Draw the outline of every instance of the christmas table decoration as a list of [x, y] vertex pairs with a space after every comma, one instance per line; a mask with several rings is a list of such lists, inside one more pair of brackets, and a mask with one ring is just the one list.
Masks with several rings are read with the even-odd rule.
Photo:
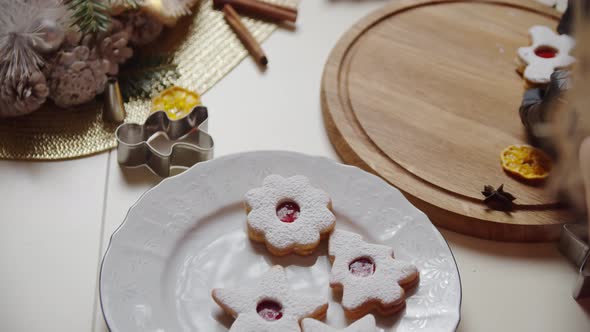
[[[0, 75], [5, 83], [0, 90], [0, 158], [23, 160], [56, 160], [86, 156], [116, 147], [115, 124], [103, 121], [101, 100], [109, 77], [118, 76], [123, 95], [128, 98], [125, 107], [127, 114], [126, 122], [143, 123], [150, 111], [150, 98], [173, 84], [203, 94], [242, 60], [248, 53], [224, 20], [222, 12], [214, 10], [211, 0], [199, 1], [191, 8], [194, 1], [165, 0], [156, 2], [162, 6], [154, 7], [154, 1], [129, 0], [71, 0], [63, 2], [56, 0], [0, 0], [3, 7], [0, 19]], [[147, 54], [168, 60], [153, 68], [138, 81], [144, 94], [137, 97], [125, 93], [137, 90], [137, 85], [130, 90], [124, 76], [137, 75], [136, 63], [146, 63]], [[264, 39], [276, 28], [276, 24], [244, 17], [243, 22], [258, 42]], [[294, 5], [293, 0], [268, 0], [283, 5]], [[133, 56], [135, 60], [124, 63]]]
[[161, 110], [166, 112], [168, 117], [172, 120], [180, 119], [190, 113], [194, 107], [201, 104], [200, 97], [199, 95], [191, 91], [178, 87], [174, 86], [165, 90], [157, 96], [152, 99], [152, 106], [151, 108], [152, 112], [161, 111]]
[[527, 145], [510, 145], [501, 152], [500, 156], [502, 167], [506, 173], [521, 181], [528, 183], [534, 183], [538, 184], [544, 180], [549, 176], [551, 170], [552, 164], [550, 157], [541, 150]]

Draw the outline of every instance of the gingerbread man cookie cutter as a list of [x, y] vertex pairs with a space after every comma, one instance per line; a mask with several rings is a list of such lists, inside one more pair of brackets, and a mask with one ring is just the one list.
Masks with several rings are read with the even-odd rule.
[[523, 73], [524, 78], [532, 83], [539, 84], [545, 84], [550, 82], [551, 75], [555, 69], [562, 69], [570, 66], [575, 62], [575, 58], [569, 54], [575, 45], [575, 40], [571, 37], [567, 35], [559, 35], [551, 29], [545, 26], [537, 26], [530, 27], [529, 32], [531, 38], [532, 46], [518, 48], [518, 55], [522, 65], [520, 69]]
[[117, 155], [119, 164], [128, 167], [137, 167], [146, 166], [156, 174], [162, 177], [168, 177], [172, 168], [177, 167], [183, 167], [188, 168], [199, 162], [211, 159], [213, 155], [214, 144], [213, 139], [206, 131], [208, 116], [207, 107], [197, 106], [186, 116], [178, 120], [171, 120], [165, 111], [156, 111], [149, 116], [143, 125], [131, 123], [122, 124], [116, 130], [115, 135], [118, 142]]

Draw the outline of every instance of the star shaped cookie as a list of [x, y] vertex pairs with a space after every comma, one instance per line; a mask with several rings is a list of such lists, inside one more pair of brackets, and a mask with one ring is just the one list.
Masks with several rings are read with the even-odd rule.
[[277, 331], [294, 332], [300, 332], [300, 321], [308, 317], [321, 319], [325, 316], [328, 306], [327, 300], [321, 297], [301, 295], [296, 292], [291, 291], [284, 269], [280, 266], [274, 266], [262, 276], [257, 286], [249, 289], [214, 289], [211, 294], [215, 302], [228, 313], [236, 318], [229, 331], [237, 332], [273, 332]]
[[303, 320], [302, 324], [303, 332], [339, 332], [337, 331], [346, 332], [377, 332], [376, 324], [374, 316], [370, 315], [366, 315], [361, 319], [348, 326], [347, 328], [341, 329], [336, 329], [329, 326], [319, 321], [313, 319], [307, 318]]
[[571, 37], [567, 35], [560, 35], [555, 32], [549, 27], [537, 25], [530, 28], [529, 32], [532, 42], [532, 46], [522, 47], [518, 49], [518, 53], [519, 59], [522, 63], [519, 69], [522, 72], [525, 79], [532, 83], [539, 84], [545, 84], [550, 82], [550, 77], [555, 69], [565, 68], [571, 65], [575, 62], [575, 58], [569, 54], [575, 45], [575, 40]]
[[371, 244], [364, 241], [360, 235], [344, 231], [336, 230], [332, 235], [329, 242], [329, 255], [332, 262], [332, 268], [330, 278], [330, 287], [343, 292], [342, 303], [346, 316], [350, 319], [358, 319], [374, 309], [382, 315], [389, 315], [395, 313], [404, 308], [405, 304], [405, 291], [417, 285], [419, 281], [419, 272], [414, 265], [395, 259], [392, 248], [382, 245]]

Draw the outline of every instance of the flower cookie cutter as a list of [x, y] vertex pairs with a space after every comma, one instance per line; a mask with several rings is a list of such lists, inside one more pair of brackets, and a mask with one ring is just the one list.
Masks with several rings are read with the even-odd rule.
[[171, 168], [178, 167], [188, 168], [199, 162], [211, 159], [213, 155], [214, 144], [213, 139], [206, 131], [207, 127], [208, 113], [207, 108], [202, 106], [195, 106], [187, 116], [177, 120], [171, 120], [165, 111], [156, 111], [149, 116], [143, 125], [131, 123], [122, 124], [116, 130], [115, 135], [118, 142], [117, 155], [119, 164], [128, 167], [135, 167], [146, 166], [156, 174], [162, 177], [169, 177]]

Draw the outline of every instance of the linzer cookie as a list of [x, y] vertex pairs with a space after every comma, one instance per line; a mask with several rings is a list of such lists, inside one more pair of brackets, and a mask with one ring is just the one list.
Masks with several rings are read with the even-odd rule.
[[247, 222], [249, 237], [254, 241], [264, 243], [271, 253], [278, 256], [286, 255], [293, 252], [300, 255], [309, 255], [317, 248], [321, 239], [327, 237], [335, 226], [335, 217], [331, 210], [331, 199], [326, 193], [312, 186], [307, 178], [299, 175], [287, 178], [276, 175], [270, 175], [264, 179], [262, 187], [250, 190], [245, 196], [245, 204], [248, 213]]
[[565, 68], [572, 65], [576, 59], [569, 54], [575, 45], [575, 40], [571, 37], [567, 35], [559, 35], [547, 26], [534, 26], [528, 30], [533, 44], [530, 46], [518, 48], [519, 70], [527, 81], [534, 84], [545, 84], [550, 82], [551, 75], [555, 69]]
[[274, 331], [289, 332], [300, 332], [300, 322], [305, 318], [312, 318], [321, 319], [325, 317], [328, 307], [327, 299], [320, 297], [300, 295], [296, 292], [291, 291], [284, 269], [280, 266], [275, 266], [263, 275], [257, 286], [251, 289], [213, 289], [212, 294], [213, 299], [225, 311], [236, 318], [230, 329], [235, 332], [270, 332]]
[[330, 278], [330, 287], [343, 292], [342, 303], [346, 316], [350, 319], [357, 319], [374, 310], [383, 315], [392, 315], [405, 307], [405, 291], [415, 287], [419, 281], [419, 273], [414, 265], [395, 259], [392, 248], [382, 245], [371, 244], [363, 241], [360, 235], [344, 231], [337, 230], [331, 235], [329, 243], [329, 255], [332, 262], [332, 268]]
[[303, 332], [339, 332], [337, 331], [346, 332], [377, 332], [376, 324], [374, 316], [370, 315], [366, 315], [366, 316], [359, 320], [353, 323], [346, 328], [340, 329], [333, 328], [319, 321], [313, 319], [307, 318], [303, 320], [302, 324]]

